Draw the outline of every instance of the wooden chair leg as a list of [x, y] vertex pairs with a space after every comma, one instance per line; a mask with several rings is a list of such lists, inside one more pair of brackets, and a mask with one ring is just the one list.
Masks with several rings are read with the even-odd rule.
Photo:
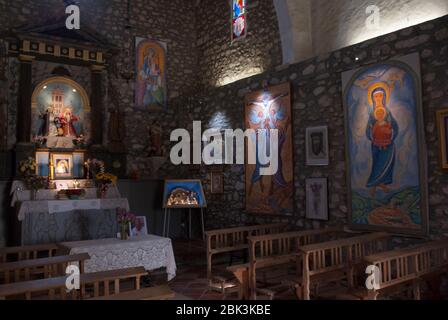
[[66, 288], [62, 287], [61, 289], [60, 287], [60, 296], [61, 300], [66, 300], [67, 298], [67, 293]]
[[104, 283], [104, 294], [106, 297], [110, 296], [110, 284], [108, 280], [107, 279]]
[[114, 282], [114, 294], [119, 294], [120, 292], [120, 280], [118, 279], [117, 278]]
[[99, 282], [94, 282], [94, 296], [95, 298], [99, 297]]

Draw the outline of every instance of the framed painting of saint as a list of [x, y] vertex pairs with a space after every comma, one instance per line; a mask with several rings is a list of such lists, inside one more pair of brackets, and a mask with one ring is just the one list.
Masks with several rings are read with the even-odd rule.
[[73, 178], [73, 156], [74, 155], [66, 153], [68, 154], [62, 153], [64, 154], [52, 154], [52, 162], [54, 169], [54, 178], [57, 179], [68, 179]]
[[349, 202], [349, 222], [354, 229], [376, 230], [402, 234], [425, 235], [428, 231], [428, 214], [426, 160], [421, 92], [420, 64], [418, 53], [382, 63], [343, 73], [344, 102], [346, 125], [346, 136], [347, 178]]
[[306, 129], [306, 164], [309, 166], [329, 166], [329, 154], [328, 131], [328, 126], [322, 126], [320, 127], [314, 127]]
[[[273, 215], [289, 215], [293, 213], [294, 190], [293, 177], [293, 147], [291, 117], [291, 89], [289, 83], [285, 83], [248, 94], [245, 100], [245, 129], [250, 129], [253, 133], [247, 140], [245, 173], [246, 185], [246, 209], [248, 213]], [[266, 174], [266, 170], [272, 170]]]
[[329, 221], [328, 208], [328, 180], [325, 178], [315, 178], [311, 179], [306, 179], [306, 219]]
[[167, 109], [167, 82], [166, 78], [167, 64], [167, 47], [165, 43], [160, 42], [137, 37], [136, 40], [136, 85], [135, 92], [136, 108], [141, 110], [150, 111], [162, 111]]
[[444, 109], [437, 112], [437, 120], [439, 132], [440, 153], [441, 165], [443, 170], [448, 170], [448, 109]]

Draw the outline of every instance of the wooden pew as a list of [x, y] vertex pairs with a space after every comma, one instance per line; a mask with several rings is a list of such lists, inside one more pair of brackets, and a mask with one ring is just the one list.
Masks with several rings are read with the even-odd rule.
[[145, 288], [139, 290], [129, 291], [117, 294], [90, 299], [93, 300], [147, 300], [145, 301], [154, 300], [168, 300], [174, 298], [176, 294], [166, 285], [161, 286]]
[[44, 244], [42, 245], [25, 246], [17, 247], [12, 247], [0, 248], [0, 263], [4, 263], [9, 262], [25, 260], [35, 259], [54, 256], [58, 248], [57, 244]]
[[434, 274], [440, 274], [447, 271], [448, 265], [448, 240], [440, 240], [406, 248], [390, 251], [368, 256], [364, 258], [366, 265], [375, 265], [380, 271], [380, 276], [378, 280], [379, 288], [369, 290], [368, 294], [365, 298], [376, 300], [380, 294], [385, 295], [402, 290], [408, 286], [412, 287], [414, 299], [421, 300], [420, 285], [423, 280]]
[[232, 272], [239, 282], [239, 298], [242, 299], [256, 298], [257, 286], [256, 288], [257, 269], [270, 267], [278, 265], [286, 264], [290, 262], [295, 261], [298, 248], [302, 245], [315, 242], [320, 240], [327, 239], [327, 237], [335, 236], [339, 234], [343, 234], [343, 229], [337, 228], [327, 228], [329, 229], [312, 230], [291, 232], [248, 237], [249, 245], [249, 263], [245, 264], [228, 267], [228, 271]]
[[285, 223], [275, 223], [277, 224], [272, 224], [248, 226], [225, 229], [206, 231], [207, 255], [207, 275], [210, 287], [214, 288], [216, 287], [214, 283], [217, 282], [221, 291], [225, 294], [227, 283], [227, 279], [217, 276], [213, 276], [212, 271], [212, 264], [213, 256], [220, 254], [226, 254], [241, 251], [246, 253], [249, 247], [247, 238], [250, 236], [279, 233], [287, 230], [288, 225]]
[[386, 233], [378, 232], [359, 236], [308, 245], [299, 248], [299, 256], [303, 265], [301, 269], [302, 273], [301, 280], [296, 286], [297, 290], [296, 292], [299, 299], [310, 300], [310, 290], [311, 284], [317, 285], [328, 282], [346, 279], [350, 288], [354, 287], [355, 267], [363, 262], [364, 257], [379, 252], [387, 250], [387, 245], [390, 235]]
[[19, 282], [23, 280], [27, 281], [31, 279], [33, 275], [41, 274], [44, 278], [48, 278], [65, 275], [67, 266], [72, 263], [77, 262], [82, 274], [84, 271], [84, 261], [90, 259], [90, 256], [86, 253], [81, 253], [83, 254], [50, 257], [30, 260], [25, 260], [0, 264], [0, 274], [2, 277], [5, 284], [13, 282]]
[[[93, 297], [97, 298], [101, 296], [110, 296], [112, 291], [113, 294], [118, 294], [122, 291], [121, 280], [135, 280], [134, 290], [140, 290], [140, 278], [147, 275], [147, 271], [141, 266], [136, 268], [132, 268], [93, 273], [83, 274], [80, 275], [80, 290], [73, 290], [67, 294], [66, 282], [67, 276], [45, 279], [0, 285], [0, 299], [23, 297], [27, 300], [32, 300], [32, 294], [43, 293], [42, 297], [52, 300], [58, 298], [62, 300], [70, 299], [75, 300], [91, 298], [87, 293], [88, 288], [93, 292]], [[113, 290], [110, 290], [112, 284]]]

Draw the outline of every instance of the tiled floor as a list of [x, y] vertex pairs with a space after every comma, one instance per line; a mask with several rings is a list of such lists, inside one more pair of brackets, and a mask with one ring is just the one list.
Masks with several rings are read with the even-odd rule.
[[[209, 300], [237, 300], [237, 294], [230, 294], [226, 297], [219, 292], [214, 291], [209, 289], [206, 270], [206, 251], [204, 242], [197, 240], [174, 240], [173, 244], [177, 267], [177, 277], [169, 283], [170, 288], [178, 294], [178, 299]], [[224, 267], [228, 265], [230, 261], [229, 257], [224, 256], [217, 258], [216, 262]], [[294, 299], [292, 292], [287, 292], [284, 295], [276, 296], [277, 299]], [[232, 259], [234, 264], [243, 263], [237, 257]]]

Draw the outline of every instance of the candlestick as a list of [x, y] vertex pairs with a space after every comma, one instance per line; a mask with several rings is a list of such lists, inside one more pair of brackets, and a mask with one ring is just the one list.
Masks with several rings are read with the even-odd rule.
[[54, 166], [50, 155], [49, 164], [49, 178], [50, 180], [54, 180]]

